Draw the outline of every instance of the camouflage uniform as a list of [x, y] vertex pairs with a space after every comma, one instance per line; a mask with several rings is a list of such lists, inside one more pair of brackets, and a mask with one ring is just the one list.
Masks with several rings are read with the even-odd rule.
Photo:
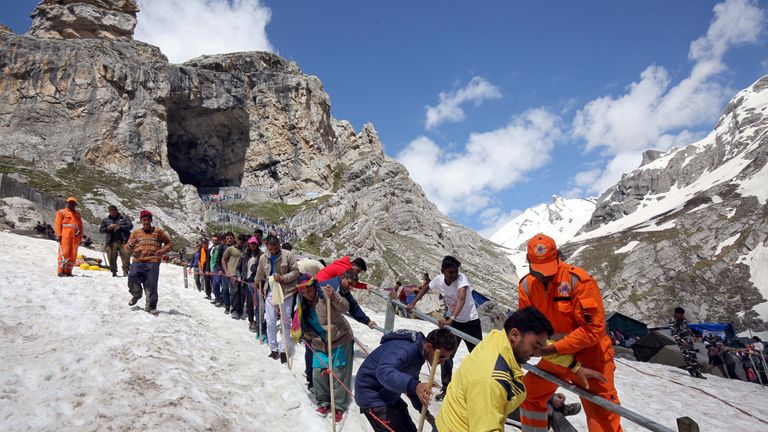
[[687, 320], [683, 319], [681, 320], [673, 319], [670, 323], [671, 334], [679, 347], [686, 365], [686, 368], [691, 376], [696, 377], [702, 377], [701, 372], [694, 346], [694, 341], [692, 332], [688, 326]]

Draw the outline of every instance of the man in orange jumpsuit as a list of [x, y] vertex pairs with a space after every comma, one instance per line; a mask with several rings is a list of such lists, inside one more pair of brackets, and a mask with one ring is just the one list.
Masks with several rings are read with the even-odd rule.
[[77, 201], [75, 197], [68, 197], [66, 201], [66, 208], [57, 211], [54, 224], [55, 230], [56, 240], [59, 244], [58, 257], [58, 276], [63, 277], [72, 276], [72, 270], [75, 265], [78, 250], [83, 234], [83, 225], [80, 213], [75, 209], [77, 205]]
[[[542, 348], [541, 356], [553, 354], [572, 354], [575, 360], [605, 376], [606, 382], [591, 381], [588, 387], [590, 391], [618, 405], [619, 401], [614, 384], [614, 353], [612, 342], [605, 329], [605, 315], [600, 291], [595, 280], [583, 269], [561, 262], [555, 241], [544, 234], [537, 234], [528, 241], [527, 256], [530, 266], [530, 273], [521, 279], [518, 290], [520, 310], [531, 305], [542, 312], [552, 323], [555, 333], [552, 338], [556, 341]], [[547, 402], [559, 386], [528, 372], [523, 379], [528, 393], [520, 411], [523, 432], [547, 432]], [[582, 398], [588, 425], [589, 432], [621, 432], [620, 416], [602, 408]], [[538, 364], [539, 368], [555, 375], [566, 381], [576, 382], [575, 375], [566, 368], [542, 359]]]

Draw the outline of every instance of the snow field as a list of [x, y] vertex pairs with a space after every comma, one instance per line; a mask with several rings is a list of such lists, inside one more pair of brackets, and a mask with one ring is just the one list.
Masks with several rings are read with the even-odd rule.
[[[55, 243], [0, 232], [0, 244], [17, 253], [0, 255], [0, 264], [5, 270], [0, 276], [0, 384], [0, 430], [7, 431], [150, 431], [330, 431], [330, 423], [314, 415], [315, 406], [306, 390], [301, 347], [293, 357], [293, 371], [268, 358], [269, 348], [256, 342], [245, 321], [235, 321], [213, 306], [196, 289], [183, 289], [182, 268], [170, 265], [161, 266], [159, 315], [155, 317], [142, 311], [143, 299], [134, 307], [127, 306], [129, 296], [125, 278], [112, 278], [110, 272], [75, 271], [78, 277], [62, 279], [55, 277]], [[727, 380], [709, 375], [707, 381], [690, 379], [685, 371], [669, 367], [620, 359], [617, 363], [616, 382], [623, 405], [674, 429], [675, 418], [686, 415], [699, 422], [702, 431], [768, 431], [768, 417], [768, 391], [757, 385]], [[338, 430], [345, 432], [371, 431], [367, 422], [353, 403]], [[368, 351], [375, 349], [382, 334], [350, 319], [355, 334]], [[427, 333], [435, 328], [431, 323], [396, 317], [396, 328], [409, 328]], [[578, 430], [587, 431], [583, 413], [570, 419]], [[355, 347], [355, 371], [363, 361], [364, 349]], [[376, 322], [384, 324], [384, 312], [367, 311]], [[645, 430], [625, 420], [622, 427], [628, 432]], [[456, 357], [457, 368], [467, 352], [463, 342]], [[722, 401], [727, 401], [756, 416], [752, 417]], [[428, 365], [423, 366], [422, 381], [428, 378]], [[100, 256], [100, 252], [82, 251], [88, 256]], [[431, 411], [436, 414], [440, 405], [433, 402]], [[577, 399], [567, 390], [569, 402]], [[419, 415], [411, 408], [412, 417], [417, 420]]]

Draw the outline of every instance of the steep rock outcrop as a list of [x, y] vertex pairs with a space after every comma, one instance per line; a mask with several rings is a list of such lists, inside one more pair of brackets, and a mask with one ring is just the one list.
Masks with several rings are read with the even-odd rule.
[[136, 14], [139, 10], [135, 0], [42, 0], [32, 14], [32, 24], [28, 34], [38, 37], [62, 39], [97, 38], [113, 39], [118, 38], [132, 38], [137, 22]]
[[166, 143], [166, 105], [170, 89], [167, 78], [167, 60], [158, 48], [141, 42], [120, 40], [110, 41], [93, 39], [59, 40], [0, 33], [0, 44], [7, 48], [0, 51], [0, 155], [14, 157], [52, 168], [60, 168], [75, 163], [89, 163], [122, 175], [148, 180], [162, 178], [173, 181], [176, 177], [167, 160]]
[[640, 317], [656, 325], [667, 321], [674, 306], [683, 305], [693, 320], [716, 322], [734, 322], [738, 328], [766, 329], [764, 321], [768, 319], [768, 285], [761, 280], [763, 252], [768, 246], [768, 207], [765, 189], [768, 183], [768, 75], [734, 96], [709, 137], [686, 147], [673, 149], [626, 175], [601, 197], [591, 218], [579, 234], [564, 249], [574, 263], [582, 265], [595, 274], [602, 285], [607, 307]]

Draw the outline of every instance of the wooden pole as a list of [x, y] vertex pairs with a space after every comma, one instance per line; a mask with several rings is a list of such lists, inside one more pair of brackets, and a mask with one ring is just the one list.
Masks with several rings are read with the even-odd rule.
[[328, 330], [327, 333], [327, 339], [328, 361], [329, 372], [328, 376], [329, 382], [330, 398], [331, 408], [330, 413], [332, 421], [332, 431], [336, 432], [335, 407], [334, 378], [331, 372], [333, 367], [332, 344], [332, 340], [331, 307], [331, 299], [326, 295], [327, 321]]
[[188, 287], [188, 267], [185, 266], [183, 267], [184, 271], [184, 288], [187, 289]]
[[[431, 365], [430, 376], [427, 384], [430, 390], [430, 394], [433, 384], [437, 365], [439, 361], [440, 355], [440, 351], [438, 348], [434, 353]], [[422, 407], [418, 428], [418, 432], [422, 432], [428, 409], [428, 404], [424, 404]]]
[[260, 285], [259, 287], [254, 287], [258, 292], [258, 304], [259, 308], [258, 313], [256, 318], [257, 322], [258, 335], [259, 339], [259, 344], [263, 346], [262, 335], [262, 325], [264, 318], [264, 310], [265, 304]]
[[284, 305], [285, 298], [283, 297], [280, 304], [280, 325], [279, 330], [282, 334], [284, 345], [284, 353], [286, 357], [287, 362], [286, 363], [290, 371], [292, 368], [291, 361], [291, 357], [289, 356], [288, 337], [287, 333], [284, 329], [284, 325], [287, 319], [289, 329], [291, 324], [290, 318], [285, 316], [283, 307]]

